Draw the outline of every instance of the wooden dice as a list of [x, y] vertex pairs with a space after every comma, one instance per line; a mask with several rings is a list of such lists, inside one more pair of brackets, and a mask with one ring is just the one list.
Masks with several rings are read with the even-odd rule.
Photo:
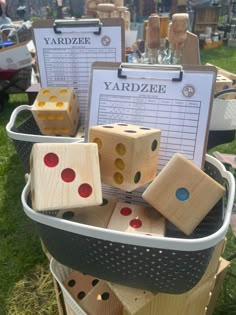
[[74, 299], [81, 307], [87, 314], [100, 315], [121, 315], [123, 312], [123, 308], [122, 304], [119, 300], [106, 282], [88, 275], [85, 275], [77, 271], [75, 271], [66, 278], [63, 283], [65, 287]]
[[124, 232], [138, 234], [142, 234], [151, 236], [153, 235], [160, 236], [164, 236], [165, 230], [165, 220], [163, 216], [153, 209], [146, 207], [142, 205], [136, 205], [122, 202], [118, 202], [116, 206], [108, 224], [107, 228]]
[[70, 136], [74, 135], [77, 129], [80, 115], [79, 104], [76, 98], [73, 88], [65, 87], [51, 87], [47, 88], [43, 88], [40, 90], [32, 107], [32, 113], [39, 127], [42, 134], [47, 135]]
[[67, 209], [59, 210], [57, 217], [67, 220], [68, 220], [80, 223], [104, 228], [108, 226], [107, 225], [115, 207], [117, 202], [117, 199], [109, 196], [103, 195], [103, 201], [101, 205], [72, 209]]
[[89, 141], [94, 142], [98, 144], [100, 163], [102, 183], [127, 191], [131, 191], [149, 182], [155, 178], [156, 174], [160, 140], [160, 130], [133, 125], [118, 123], [120, 124], [110, 124], [91, 127], [89, 131]]
[[102, 198], [99, 163], [97, 145], [90, 143], [58, 143], [39, 143], [33, 145], [30, 159], [31, 179], [32, 207], [37, 211], [60, 209], [98, 205], [102, 203]]
[[176, 153], [166, 165], [154, 180], [143, 193], [143, 198], [164, 216], [186, 234], [188, 235], [192, 233], [195, 228], [223, 195], [226, 189], [218, 183], [181, 154]]
[[87, 294], [98, 284], [100, 280], [96, 278], [89, 275], [85, 275], [82, 273], [78, 271], [73, 271], [63, 282], [64, 286], [74, 299], [74, 300], [79, 302], [83, 299], [84, 299]]
[[230, 79], [221, 74], [217, 74], [216, 82], [215, 87], [214, 93], [217, 93], [224, 90], [228, 89], [233, 88], [233, 81]]

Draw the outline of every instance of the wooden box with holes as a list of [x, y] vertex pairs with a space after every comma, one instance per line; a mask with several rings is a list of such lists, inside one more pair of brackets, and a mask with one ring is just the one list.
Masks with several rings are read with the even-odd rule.
[[[168, 315], [172, 314], [179, 315], [199, 315], [212, 314], [211, 312], [214, 308], [216, 300], [214, 296], [219, 289], [218, 278], [223, 270], [224, 274], [229, 263], [221, 257], [225, 246], [226, 240], [222, 240], [215, 248], [208, 266], [205, 273], [199, 283], [189, 291], [183, 294], [174, 295], [152, 292], [121, 285], [115, 283], [107, 282], [92, 276], [86, 275], [62, 265], [54, 259], [51, 259], [50, 268], [55, 280], [57, 281], [62, 291], [67, 315], [148, 315], [157, 315], [155, 314]], [[207, 308], [209, 312], [205, 313]]]

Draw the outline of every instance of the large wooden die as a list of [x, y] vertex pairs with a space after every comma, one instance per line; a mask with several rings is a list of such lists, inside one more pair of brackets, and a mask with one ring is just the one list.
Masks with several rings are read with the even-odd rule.
[[68, 220], [84, 224], [89, 225], [105, 228], [106, 228], [115, 207], [117, 202], [117, 198], [114, 198], [109, 196], [103, 195], [103, 201], [101, 205], [87, 207], [72, 209], [67, 209], [59, 210], [57, 214], [57, 217]]
[[164, 216], [186, 234], [191, 234], [196, 227], [224, 194], [225, 188], [218, 183], [200, 169], [191, 161], [184, 157], [182, 154], [176, 153], [157, 176], [154, 180], [143, 193], [143, 198]]
[[102, 203], [102, 197], [98, 153], [97, 144], [79, 143], [39, 143], [33, 145], [30, 159], [31, 177], [31, 183], [32, 203], [33, 209], [40, 211], [46, 210], [63, 209], [88, 206], [94, 205], [98, 205]]
[[150, 236], [154, 235], [159, 236], [164, 236], [165, 232], [165, 218], [152, 208], [148, 208], [142, 205], [136, 205], [122, 202], [118, 202], [107, 226], [109, 229], [121, 231], [129, 233], [140, 234], [145, 234]]
[[121, 315], [123, 312], [123, 308], [122, 304], [119, 300], [106, 282], [88, 275], [85, 275], [77, 271], [75, 271], [66, 278], [63, 283], [65, 287], [74, 299], [82, 308], [87, 314], [100, 315]]
[[221, 74], [217, 74], [215, 88], [214, 93], [217, 93], [224, 90], [229, 89], [233, 87], [233, 81], [230, 79]]
[[141, 186], [153, 180], [156, 175], [161, 131], [157, 129], [153, 129], [139, 126], [119, 123], [120, 124], [111, 124], [91, 127], [89, 131], [89, 141], [94, 142], [98, 144], [102, 182], [108, 185], [119, 188], [126, 191], [132, 191]]
[[76, 98], [73, 88], [65, 87], [49, 87], [47, 88], [42, 88], [39, 92], [33, 104], [32, 109], [32, 113], [39, 127], [42, 134], [49, 135], [70, 136], [74, 135], [77, 129], [80, 115], [79, 104]]
[[85, 298], [94, 287], [98, 284], [100, 280], [92, 276], [88, 275], [86, 275], [78, 271], [73, 271], [63, 282], [64, 286], [74, 299], [79, 304], [81, 300]]

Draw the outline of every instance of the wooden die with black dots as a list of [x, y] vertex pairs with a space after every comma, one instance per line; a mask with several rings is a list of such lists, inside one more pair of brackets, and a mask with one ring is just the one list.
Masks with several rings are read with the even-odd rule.
[[139, 126], [121, 123], [90, 127], [89, 132], [89, 141], [94, 142], [98, 144], [99, 155], [101, 174], [102, 183], [119, 188], [125, 191], [132, 191], [144, 185], [153, 180], [156, 176], [160, 142], [161, 131], [159, 129], [155, 129]]
[[74, 299], [82, 308], [87, 314], [100, 315], [108, 315], [110, 314], [115, 315], [119, 315], [123, 313], [123, 308], [122, 304], [119, 300], [106, 282], [102, 280], [96, 278], [89, 275], [86, 275], [78, 271], [73, 271], [63, 282], [65, 287]]

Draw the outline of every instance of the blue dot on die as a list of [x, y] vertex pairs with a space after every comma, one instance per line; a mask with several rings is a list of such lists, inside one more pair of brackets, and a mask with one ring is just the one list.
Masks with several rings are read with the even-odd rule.
[[188, 200], [189, 199], [189, 195], [190, 195], [188, 190], [185, 188], [178, 188], [176, 191], [176, 197], [179, 201], [183, 202]]

